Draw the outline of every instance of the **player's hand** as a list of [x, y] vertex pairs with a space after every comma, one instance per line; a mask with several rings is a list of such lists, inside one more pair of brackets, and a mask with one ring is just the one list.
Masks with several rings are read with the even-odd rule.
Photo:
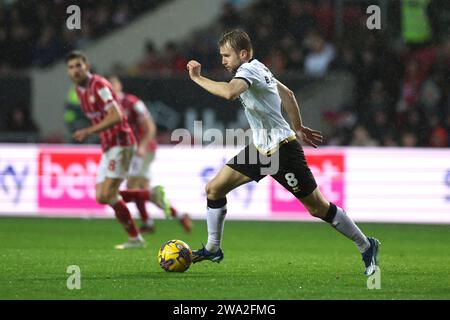
[[201, 64], [198, 62], [194, 60], [192, 60], [188, 62], [187, 67], [188, 72], [189, 70], [189, 75], [192, 80], [201, 76]]
[[323, 139], [323, 137], [321, 132], [316, 130], [313, 130], [307, 127], [301, 127], [301, 129], [296, 131], [297, 135], [298, 138], [303, 142], [315, 148], [317, 148], [318, 144], [322, 143]]
[[83, 142], [90, 134], [89, 130], [86, 127], [85, 129], [81, 129], [76, 131], [72, 136], [75, 141], [79, 142]]
[[141, 158], [144, 157], [147, 151], [146, 148], [146, 146], [140, 145], [139, 145], [136, 151], [136, 155]]

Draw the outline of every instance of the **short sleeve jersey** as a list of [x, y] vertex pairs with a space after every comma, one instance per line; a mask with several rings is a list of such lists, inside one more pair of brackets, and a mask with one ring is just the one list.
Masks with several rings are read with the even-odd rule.
[[[142, 122], [150, 117], [150, 113], [143, 101], [134, 95], [126, 93], [123, 93], [118, 96], [127, 116], [129, 124], [135, 136], [138, 143], [143, 139], [145, 132], [142, 128]], [[156, 140], [150, 140], [147, 146], [147, 151], [151, 152], [155, 152], [157, 145]]]
[[246, 81], [249, 86], [248, 90], [244, 91], [240, 96], [240, 100], [245, 109], [245, 113], [252, 131], [254, 145], [262, 152], [267, 152], [277, 147], [281, 141], [295, 134], [281, 113], [281, 99], [278, 92], [276, 79], [267, 67], [256, 59], [253, 59], [248, 62], [241, 65], [238, 69], [234, 78]]
[[[88, 85], [85, 87], [77, 86], [76, 90], [80, 103], [81, 109], [93, 125], [100, 123], [107, 116], [107, 110], [113, 106], [115, 101], [120, 108], [122, 107], [115, 93], [113, 92], [111, 84], [104, 78], [95, 74], [89, 75]], [[103, 151], [106, 151], [111, 148], [117, 146], [133, 146], [136, 142], [135, 137], [128, 123], [126, 115], [123, 120], [123, 121], [99, 133]]]

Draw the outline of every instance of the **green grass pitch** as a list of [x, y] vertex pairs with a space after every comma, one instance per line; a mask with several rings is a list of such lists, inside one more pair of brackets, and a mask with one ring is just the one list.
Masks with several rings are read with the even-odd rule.
[[[192, 265], [186, 273], [167, 273], [159, 267], [156, 256], [161, 243], [171, 239], [182, 239], [196, 250], [206, 239], [206, 224], [202, 221], [195, 221], [193, 233], [187, 236], [176, 221], [156, 221], [156, 234], [146, 236], [147, 248], [128, 251], [115, 251], [112, 246], [125, 240], [125, 235], [117, 221], [107, 220], [0, 218], [0, 299], [226, 299], [450, 299], [450, 226], [359, 224], [363, 231], [380, 239], [381, 243], [381, 290], [368, 290], [359, 253], [354, 245], [326, 224], [322, 223], [226, 221], [223, 243], [225, 258], [221, 264], [206, 262]], [[65, 271], [69, 265], [78, 265], [81, 270], [81, 290], [68, 290], [66, 286], [68, 275]]]

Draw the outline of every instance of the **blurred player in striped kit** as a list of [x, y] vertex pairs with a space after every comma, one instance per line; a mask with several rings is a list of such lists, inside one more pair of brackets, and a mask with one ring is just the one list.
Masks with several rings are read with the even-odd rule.
[[[129, 125], [120, 103], [112, 88], [111, 84], [102, 76], [90, 72], [90, 66], [87, 58], [82, 52], [73, 51], [66, 55], [65, 61], [68, 75], [75, 85], [76, 93], [80, 102], [80, 108], [90, 121], [92, 126], [76, 130], [72, 136], [75, 141], [82, 142], [95, 133], [100, 135], [102, 155], [96, 176], [96, 202], [108, 205], [114, 210], [116, 218], [122, 225], [129, 237], [128, 241], [115, 247], [117, 249], [141, 248], [145, 246], [145, 242], [131, 215], [123, 198], [119, 193], [119, 186], [127, 175], [136, 143], [136, 139]], [[139, 190], [130, 190], [126, 196], [143, 197], [150, 197], [150, 193]]]
[[[139, 189], [150, 190], [151, 172], [151, 164], [154, 160], [157, 147], [156, 136], [156, 125], [149, 111], [143, 101], [134, 95], [123, 92], [123, 86], [119, 78], [112, 74], [108, 79], [111, 83], [128, 119], [129, 124], [137, 140], [137, 148], [134, 153], [131, 162], [127, 183], [127, 189]], [[154, 232], [155, 228], [153, 220], [147, 211], [145, 199], [137, 198], [134, 200], [139, 211], [142, 222], [140, 229], [141, 233], [150, 233]], [[149, 200], [154, 203], [163, 210], [167, 217], [178, 218], [184, 229], [187, 233], [191, 231], [191, 220], [188, 214], [179, 215], [178, 211], [167, 202], [161, 206], [161, 202]], [[162, 186], [154, 186], [149, 193], [153, 194], [163, 194], [164, 190]]]

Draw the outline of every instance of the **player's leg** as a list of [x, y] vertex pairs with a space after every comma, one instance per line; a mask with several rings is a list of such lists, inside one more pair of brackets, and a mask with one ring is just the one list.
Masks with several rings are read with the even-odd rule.
[[206, 247], [199, 250], [193, 251], [193, 262], [208, 260], [215, 262], [220, 262], [223, 258], [223, 253], [220, 247], [223, 230], [225, 216], [227, 211], [226, 205], [227, 201], [226, 196], [232, 190], [246, 183], [253, 181], [257, 182], [266, 176], [261, 173], [261, 167], [264, 166], [261, 162], [259, 157], [254, 156], [260, 155], [252, 143], [250, 144], [228, 162], [212, 180], [208, 182], [206, 186], [207, 204], [207, 213], [208, 241]]
[[[141, 215], [145, 216], [149, 214], [144, 211], [146, 201], [151, 201], [163, 210], [167, 218], [171, 216], [170, 206], [165, 195], [164, 187], [158, 186], [150, 190], [148, 186], [144, 189], [140, 188], [130, 188], [120, 191], [121, 196], [123, 197], [124, 201], [128, 202], [133, 201], [142, 209]], [[139, 157], [135, 155], [133, 157], [129, 172], [129, 178], [133, 183], [133, 187], [140, 187], [141, 179], [144, 178], [149, 178], [149, 167], [154, 157], [154, 153], [147, 153], [145, 157]]]
[[370, 246], [368, 239], [345, 212], [343, 209], [330, 202], [325, 199], [318, 187], [317, 187], [312, 193], [300, 199], [303, 204], [310, 214], [325, 221], [341, 233], [353, 241], [356, 245], [361, 253], [367, 250]]
[[355, 243], [364, 258], [367, 253], [374, 251], [373, 257], [376, 261], [377, 250], [379, 242], [375, 239], [367, 238], [346, 213], [343, 209], [326, 200], [320, 191], [310, 170], [307, 165], [302, 148], [296, 140], [284, 145], [280, 149], [280, 168], [277, 174], [273, 176], [280, 184], [300, 200], [312, 216], [319, 218], [325, 221], [338, 231]]
[[378, 252], [380, 243], [377, 239], [366, 236], [346, 213], [343, 209], [326, 200], [318, 188], [316, 188], [311, 194], [300, 199], [300, 200], [312, 215], [325, 221], [342, 234], [353, 241], [362, 255], [365, 266], [365, 274], [370, 275], [374, 273], [378, 264]]
[[217, 251], [220, 247], [220, 243], [222, 235], [225, 216], [227, 211], [226, 206], [227, 201], [226, 196], [232, 190], [248, 182], [252, 181], [250, 178], [244, 175], [228, 166], [224, 166], [216, 176], [212, 180], [208, 182], [205, 189], [207, 198], [207, 212], [208, 234], [208, 241], [206, 247], [209, 251]]
[[[172, 205], [168, 199], [163, 199], [165, 198], [160, 196], [158, 197], [153, 197], [153, 201], [156, 205], [164, 210], [166, 206], [166, 201], [170, 210], [171, 217], [178, 220], [181, 224], [183, 228], [187, 233], [191, 232], [192, 226], [192, 222], [190, 216], [186, 213], [180, 214], [180, 212]], [[144, 232], [154, 232], [154, 223], [149, 214], [147, 214], [148, 217], [145, 221], [143, 217], [146, 212], [145, 202], [137, 201], [136, 204], [143, 220], [143, 225], [140, 229]], [[144, 177], [135, 177], [136, 181], [135, 188], [146, 190], [150, 190], [150, 180], [151, 174], [148, 174]], [[162, 187], [157, 185], [156, 189], [151, 191], [150, 194], [154, 194], [158, 195], [157, 189]], [[150, 167], [145, 171], [150, 173]]]
[[131, 158], [133, 151], [133, 147], [113, 147], [106, 152], [102, 157], [101, 164], [99, 168], [97, 179], [98, 186], [97, 190], [97, 199], [100, 203], [107, 204], [112, 207], [118, 220], [129, 235], [129, 241], [122, 245], [116, 246], [117, 249], [124, 249], [138, 247], [142, 247], [145, 243], [138, 230], [130, 213], [125, 203], [119, 194], [119, 188], [121, 183], [128, 173]]
[[120, 194], [125, 202], [149, 201], [153, 203], [157, 206], [162, 209], [167, 218], [170, 218], [172, 214], [169, 202], [166, 197], [164, 188], [159, 185], [154, 187], [150, 190], [138, 189], [131, 189], [121, 190]]
[[127, 189], [144, 189], [148, 190], [150, 185], [148, 180], [144, 178], [130, 176], [127, 180]]
[[[157, 186], [154, 188], [150, 189], [150, 180], [146, 177], [133, 177], [135, 184], [128, 186], [128, 189], [134, 189], [149, 190], [149, 197], [150, 201], [163, 210], [166, 215], [170, 214], [170, 217], [177, 219], [182, 225], [184, 230], [188, 233], [192, 230], [192, 222], [190, 216], [186, 213], [180, 214], [178, 210], [174, 207], [166, 197], [164, 188], [161, 186]], [[147, 232], [149, 233], [154, 232], [155, 229], [154, 222], [150, 215], [147, 211], [146, 205], [146, 201], [141, 200], [140, 198], [135, 201], [140, 214], [143, 223], [140, 228], [141, 232]]]
[[[178, 211], [165, 197], [164, 194], [165, 192], [163, 186], [157, 186], [151, 190], [151, 194], [157, 195], [152, 198], [152, 202], [160, 208], [166, 213], [167, 208], [169, 208], [170, 216], [178, 220], [182, 225], [184, 230], [188, 233], [192, 230], [192, 222], [190, 217], [187, 213], [181, 214]], [[143, 166], [139, 173], [139, 176], [137, 182], [138, 187], [142, 189], [150, 190], [150, 183], [152, 175], [151, 172], [151, 164], [153, 163], [155, 152], [149, 152], [146, 157], [146, 160], [143, 162]], [[145, 202], [143, 205], [145, 206]]]
[[[131, 161], [127, 183], [127, 189], [134, 190], [134, 189], [149, 190], [149, 183], [145, 184], [145, 176], [146, 174], [145, 169], [148, 169], [148, 167], [144, 168], [145, 159], [136, 155], [135, 152]], [[141, 231], [148, 232], [153, 232], [153, 219], [151, 219], [146, 207], [146, 200], [137, 197], [134, 201], [140, 215], [142, 223]]]
[[145, 243], [139, 232], [129, 211], [125, 203], [120, 197], [118, 192], [122, 179], [105, 177], [103, 182], [96, 185], [97, 201], [100, 203], [109, 205], [114, 210], [116, 218], [121, 224], [128, 235], [129, 241], [125, 244], [116, 246], [117, 249], [122, 249], [138, 247], [143, 247]]
[[162, 209], [166, 217], [166, 218], [170, 218], [172, 215], [170, 204], [166, 197], [164, 188], [159, 185], [149, 189], [133, 189], [121, 190], [120, 194], [123, 198], [125, 202], [144, 202], [149, 201], [153, 203], [158, 207]]
[[223, 253], [220, 247], [224, 226], [224, 222], [227, 211], [226, 205], [227, 203], [226, 195], [234, 189], [248, 182], [252, 181], [252, 179], [231, 168], [230, 166], [224, 166], [216, 176], [212, 180], [208, 182], [205, 189], [207, 198], [207, 222], [208, 238], [207, 245], [199, 250], [193, 251], [193, 263], [208, 260], [215, 262], [220, 262], [223, 258]]
[[[139, 228], [142, 233], [154, 233], [154, 222], [147, 209], [146, 205], [146, 201], [141, 199], [136, 199], [135, 204], [138, 210], [141, 220], [142, 224], [140, 228]], [[149, 190], [149, 181], [145, 178], [137, 176], [130, 176], [127, 181], [127, 189], [131, 190], [136, 189], [145, 190]]]

